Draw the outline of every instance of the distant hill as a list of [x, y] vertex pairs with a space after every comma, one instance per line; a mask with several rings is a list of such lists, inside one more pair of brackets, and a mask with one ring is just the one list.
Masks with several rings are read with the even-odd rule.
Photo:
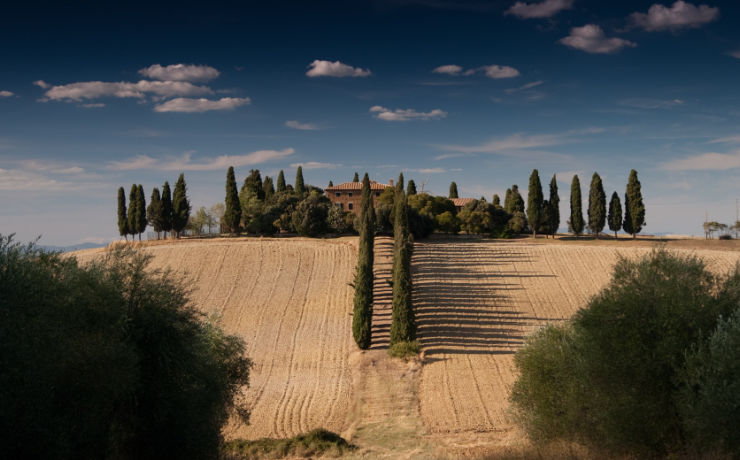
[[37, 246], [45, 251], [56, 252], [69, 252], [78, 250], [98, 248], [105, 247], [107, 244], [91, 243], [84, 243], [80, 244], [67, 246], [39, 245]]

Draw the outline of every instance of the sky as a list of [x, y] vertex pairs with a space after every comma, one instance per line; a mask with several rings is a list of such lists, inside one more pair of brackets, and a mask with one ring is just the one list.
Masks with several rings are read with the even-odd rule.
[[453, 0], [277, 1], [238, 4], [125, 2], [112, 7], [106, 2], [5, 5], [0, 24], [0, 233], [26, 242], [40, 236], [42, 244], [104, 243], [117, 239], [116, 194], [119, 186], [143, 185], [148, 199], [152, 189], [184, 173], [194, 209], [223, 201], [226, 169], [233, 164], [239, 184], [253, 168], [273, 177], [282, 169], [291, 183], [300, 164], [307, 182], [321, 187], [350, 180], [355, 170], [383, 183], [401, 173], [429, 192], [446, 196], [451, 180], [456, 182], [461, 196], [490, 199], [516, 183], [525, 194], [530, 174], [536, 167], [545, 186], [556, 173], [561, 195], [561, 228], [566, 226], [571, 178], [579, 175], [586, 207], [592, 173], [601, 175], [608, 198], [615, 190], [623, 198], [630, 169], [638, 170], [646, 208], [645, 234], [702, 234], [704, 218], [732, 224], [740, 191], [740, 3], [732, 1], [686, 2], [607, 2], [592, 0], [497, 1]]

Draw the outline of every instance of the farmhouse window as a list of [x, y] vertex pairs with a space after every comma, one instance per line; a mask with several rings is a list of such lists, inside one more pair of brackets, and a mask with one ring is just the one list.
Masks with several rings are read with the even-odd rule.
[[375, 192], [377, 198], [378, 197], [379, 197], [381, 193], [379, 192]]
[[351, 210], [353, 209], [353, 203], [349, 203], [348, 205], [348, 209]]
[[353, 196], [353, 192], [348, 192], [348, 196], [351, 197]]
[[341, 196], [341, 192], [336, 192], [335, 195], [337, 197]]
[[343, 203], [335, 203], [335, 206], [341, 209], [343, 209]]

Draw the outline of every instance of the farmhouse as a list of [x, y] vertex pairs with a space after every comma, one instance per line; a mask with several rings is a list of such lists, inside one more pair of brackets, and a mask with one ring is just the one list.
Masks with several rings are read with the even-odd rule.
[[[346, 182], [333, 186], [327, 187], [324, 192], [334, 206], [337, 206], [344, 210], [352, 211], [358, 216], [361, 208], [361, 198], [362, 182]], [[377, 204], [378, 199], [380, 195], [385, 189], [393, 186], [393, 181], [389, 184], [384, 184], [374, 181], [370, 181], [370, 186], [373, 199], [373, 207]]]
[[451, 200], [453, 203], [455, 207], [457, 212], [461, 211], [464, 206], [468, 203], [474, 200], [473, 198], [452, 198]]

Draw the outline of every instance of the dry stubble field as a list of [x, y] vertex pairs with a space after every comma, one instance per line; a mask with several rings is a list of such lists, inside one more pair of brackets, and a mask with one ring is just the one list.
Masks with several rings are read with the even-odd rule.
[[[603, 242], [502, 240], [443, 238], [417, 242], [412, 262], [415, 308], [423, 357], [420, 363], [402, 363], [386, 355], [390, 314], [390, 288], [386, 281], [390, 274], [391, 239], [376, 239], [374, 338], [371, 350], [358, 352], [351, 338], [352, 280], [356, 258], [356, 238], [342, 238], [333, 240], [249, 238], [155, 244], [144, 248], [155, 256], [153, 265], [186, 272], [193, 285], [193, 301], [205, 311], [219, 314], [227, 331], [242, 336], [255, 363], [248, 397], [252, 402], [252, 425], [229, 425], [228, 437], [287, 437], [321, 426], [346, 436], [365, 448], [363, 456], [410, 457], [477, 455], [489, 453], [528, 454], [530, 447], [507, 418], [507, 394], [515, 379], [513, 355], [529, 332], [545, 323], [566, 320], [607, 282], [619, 254], [632, 258], [649, 252], [652, 244], [638, 241]], [[704, 258], [712, 271], [726, 272], [740, 260], [739, 248], [706, 249], [707, 243], [683, 243], [675, 250], [692, 252]], [[100, 254], [100, 249], [76, 253], [83, 260]]]

